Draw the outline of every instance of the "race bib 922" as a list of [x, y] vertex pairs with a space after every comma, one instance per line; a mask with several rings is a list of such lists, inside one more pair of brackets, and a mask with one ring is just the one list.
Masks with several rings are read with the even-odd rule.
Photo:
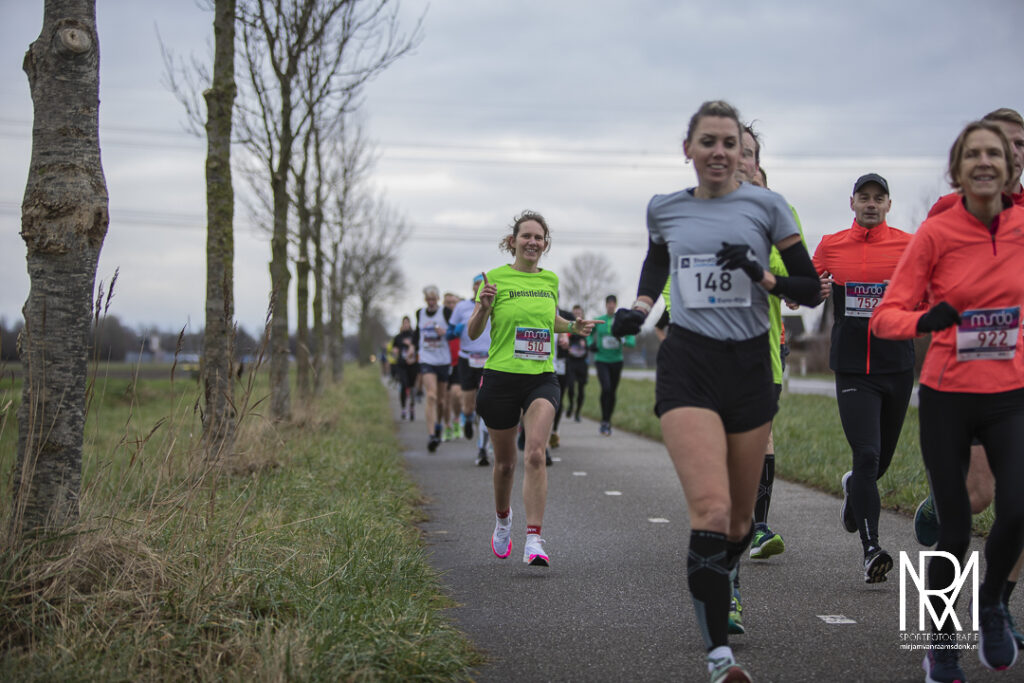
[[994, 309], [978, 309], [968, 310], [961, 313], [961, 321], [956, 330], [957, 360], [962, 361], [989, 359], [1010, 359], [1014, 357], [1021, 325], [1020, 318], [1020, 306]]

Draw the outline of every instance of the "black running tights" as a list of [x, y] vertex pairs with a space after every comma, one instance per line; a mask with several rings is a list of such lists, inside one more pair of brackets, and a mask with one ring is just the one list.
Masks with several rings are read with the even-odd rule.
[[610, 422], [615, 406], [617, 388], [619, 384], [624, 363], [620, 361], [615, 363], [595, 362], [597, 376], [601, 387], [600, 402], [603, 422]]
[[564, 411], [566, 392], [569, 386], [569, 377], [567, 373], [557, 374], [557, 376], [560, 388], [560, 399], [558, 407], [556, 411], [552, 428], [553, 432], [557, 433], [560, 421]]
[[896, 448], [913, 388], [913, 370], [904, 372], [870, 375], [851, 373], [835, 373], [837, 404], [843, 428], [852, 451], [852, 475], [848, 483], [850, 500], [864, 549], [878, 545], [878, 524], [880, 513], [880, 499], [876, 482], [887, 472]]
[[[970, 542], [972, 517], [965, 479], [970, 460], [971, 441], [976, 436], [984, 446], [995, 480], [995, 519], [985, 545], [986, 566], [979, 603], [986, 606], [999, 600], [1008, 575], [1021, 552], [1024, 535], [1024, 496], [1019, 494], [1024, 479], [1024, 462], [1020, 449], [1024, 439], [1024, 389], [991, 394], [941, 392], [922, 386], [920, 390], [920, 415], [921, 449], [940, 525], [936, 550], [950, 553], [963, 563]], [[951, 585], [955, 579], [955, 567], [946, 559], [934, 556], [928, 564], [928, 589], [939, 590]], [[943, 614], [941, 600], [933, 601], [937, 614]], [[942, 631], [952, 632], [952, 621], [947, 618]]]

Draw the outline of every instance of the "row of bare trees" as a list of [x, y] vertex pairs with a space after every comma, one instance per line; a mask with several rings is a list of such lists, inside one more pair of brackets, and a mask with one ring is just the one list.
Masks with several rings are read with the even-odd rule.
[[[165, 52], [171, 86], [185, 106], [195, 131], [207, 137], [207, 281], [202, 373], [205, 400], [203, 445], [210, 458], [230, 455], [237, 427], [232, 366], [234, 358], [234, 165], [253, 189], [249, 209], [270, 234], [269, 361], [271, 416], [278, 421], [290, 418], [289, 288], [293, 265], [296, 282], [297, 387], [301, 400], [311, 400], [329, 379], [342, 378], [344, 317], [358, 320], [361, 335], [403, 284], [397, 254], [407, 230], [404, 220], [369, 183], [375, 156], [357, 121], [361, 90], [368, 81], [413, 49], [420, 39], [420, 22], [404, 33], [398, 22], [398, 0], [210, 0], [215, 37], [212, 68], [192, 60], [186, 68]], [[22, 233], [28, 247], [30, 287], [21, 342], [24, 383], [18, 418], [19, 440], [15, 478], [14, 534], [68, 525], [78, 516], [90, 322], [93, 318], [96, 265], [108, 223], [107, 192], [99, 155], [98, 112], [99, 39], [96, 29], [95, 0], [44, 0], [43, 29], [24, 59], [35, 108], [31, 167], [23, 205]], [[233, 160], [233, 148], [244, 152]]]

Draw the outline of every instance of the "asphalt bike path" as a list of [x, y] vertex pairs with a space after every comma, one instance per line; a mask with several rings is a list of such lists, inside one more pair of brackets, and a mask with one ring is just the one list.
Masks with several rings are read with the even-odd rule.
[[[690, 531], [681, 487], [662, 443], [616, 430], [610, 438], [598, 434], [598, 422], [561, 420], [561, 446], [550, 451], [556, 462], [548, 468], [549, 492], [542, 534], [552, 565], [546, 569], [521, 562], [526, 522], [521, 498], [522, 460], [520, 456], [513, 493], [513, 551], [507, 560], [495, 558], [489, 544], [494, 521], [491, 468], [475, 466], [476, 439], [445, 442], [430, 455], [424, 421], [401, 421], [397, 399], [392, 391], [392, 409], [407, 468], [425, 497], [423, 524], [431, 564], [440, 572], [444, 588], [457, 604], [449, 614], [490, 661], [473, 675], [477, 681], [707, 681], [703, 649], [686, 583], [686, 551]], [[730, 645], [756, 681], [923, 681], [922, 650], [903, 649], [911, 643], [900, 630], [900, 549], [908, 552], [916, 567], [919, 549], [909, 517], [883, 511], [880, 523], [882, 542], [896, 562], [885, 584], [864, 584], [860, 540], [840, 527], [839, 471], [833, 495], [776, 479], [769, 520], [771, 528], [784, 536], [786, 551], [765, 561], [742, 559], [740, 574], [745, 634], [730, 636]], [[1021, 667], [999, 675], [981, 668], [975, 649], [960, 654], [969, 681], [1024, 680]], [[908, 578], [907, 631], [912, 639], [917, 625], [917, 592]], [[957, 609], [960, 620], [969, 629], [966, 587]], [[971, 550], [981, 550], [980, 539], [975, 539]]]

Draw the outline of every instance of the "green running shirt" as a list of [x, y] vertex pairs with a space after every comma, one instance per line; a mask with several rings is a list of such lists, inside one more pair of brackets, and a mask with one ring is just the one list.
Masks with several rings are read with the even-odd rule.
[[554, 371], [553, 352], [555, 344], [554, 323], [556, 313], [559, 282], [557, 275], [548, 269], [533, 273], [524, 273], [505, 265], [486, 272], [487, 281], [496, 285], [497, 290], [491, 313], [491, 344], [485, 368], [503, 372], [532, 375]]
[[615, 316], [606, 314], [593, 319], [606, 321], [604, 324], [595, 325], [591, 336], [592, 346], [596, 347], [595, 362], [612, 363], [623, 362], [623, 347], [635, 347], [635, 336], [628, 335], [620, 339], [614, 337], [611, 333], [612, 324]]

